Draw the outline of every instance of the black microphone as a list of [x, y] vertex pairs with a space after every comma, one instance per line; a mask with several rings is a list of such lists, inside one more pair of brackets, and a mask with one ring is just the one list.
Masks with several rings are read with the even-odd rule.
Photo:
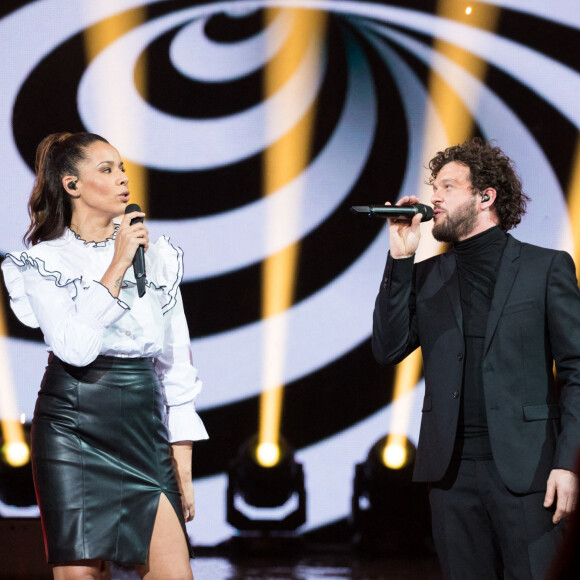
[[[146, 291], [146, 275], [144, 255], [144, 248], [140, 245], [137, 250], [134, 257], [133, 262], [134, 275], [135, 275], [139, 297], [143, 297]], [[137, 212], [141, 212], [141, 208], [136, 204], [129, 204], [125, 210], [125, 214], [137, 211]], [[143, 223], [143, 217], [136, 217], [131, 220], [130, 225], [137, 223]]]
[[429, 206], [420, 203], [409, 206], [390, 206], [380, 205], [358, 206], [353, 206], [350, 208], [353, 213], [366, 215], [368, 217], [374, 217], [387, 219], [391, 218], [412, 220], [415, 215], [422, 214], [421, 222], [430, 221], [433, 217], [433, 209]]

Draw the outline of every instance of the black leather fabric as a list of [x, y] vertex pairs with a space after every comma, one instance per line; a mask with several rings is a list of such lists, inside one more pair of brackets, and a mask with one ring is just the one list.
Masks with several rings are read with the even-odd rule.
[[32, 425], [32, 449], [33, 471], [45, 538], [47, 558], [50, 563], [97, 559], [128, 563], [146, 563], [159, 498], [163, 492], [172, 504], [185, 531], [180, 496], [169, 445], [167, 430], [163, 422], [163, 402], [161, 388], [151, 359], [126, 359], [114, 357], [100, 357], [88, 367], [73, 367], [51, 355], [39, 393]]

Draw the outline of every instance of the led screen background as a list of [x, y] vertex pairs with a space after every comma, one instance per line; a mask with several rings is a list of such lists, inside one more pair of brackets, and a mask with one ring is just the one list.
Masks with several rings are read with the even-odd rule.
[[[444, 112], [431, 90], [434, 74], [456, 97], [476, 134], [495, 140], [514, 159], [532, 204], [514, 234], [521, 240], [574, 252], [578, 132], [580, 124], [580, 10], [575, 1], [511, 0], [465, 3], [475, 10], [498, 9], [493, 31], [474, 26], [462, 15], [451, 21], [435, 1], [367, 2], [328, 1], [236, 2], [39, 0], [1, 3], [0, 146], [0, 254], [19, 249], [28, 223], [26, 205], [32, 182], [35, 145], [49, 132], [90, 130], [106, 136], [147, 183], [150, 237], [166, 234], [185, 251], [185, 269], [182, 291], [191, 334], [193, 357], [205, 385], [197, 406], [212, 439], [195, 445], [196, 520], [189, 528], [194, 542], [213, 546], [234, 533], [225, 521], [226, 469], [241, 444], [258, 431], [259, 393], [268, 385], [263, 376], [265, 345], [272, 328], [285, 327], [282, 432], [304, 465], [308, 498], [306, 533], [344, 520], [349, 515], [354, 466], [389, 429], [394, 370], [377, 367], [370, 350], [372, 310], [389, 244], [381, 220], [366, 220], [349, 213], [350, 205], [379, 204], [416, 192], [428, 201], [425, 165], [430, 155], [452, 143]], [[318, 67], [300, 66], [276, 94], [264, 99], [262, 72], [283, 45], [293, 23], [283, 12], [265, 27], [263, 7], [295, 6], [326, 13], [326, 29]], [[7, 335], [1, 342], [7, 362], [2, 380], [16, 393], [18, 411], [30, 419], [47, 355], [39, 332], [21, 326], [10, 310], [6, 291], [1, 290]], [[291, 131], [311, 109], [316, 113], [306, 166], [267, 197], [262, 196], [264, 152]], [[263, 261], [293, 243], [299, 243], [293, 302], [283, 313], [261, 320]], [[89, 55], [85, 37], [118, 22], [120, 16], [127, 17], [110, 41]], [[409, 396], [411, 414], [407, 435], [416, 442], [422, 397], [421, 382]], [[478, 63], [480, 75], [440, 47], [458, 49]], [[275, 106], [287, 112], [272, 123], [268, 112]], [[3, 506], [2, 514], [32, 515]]]

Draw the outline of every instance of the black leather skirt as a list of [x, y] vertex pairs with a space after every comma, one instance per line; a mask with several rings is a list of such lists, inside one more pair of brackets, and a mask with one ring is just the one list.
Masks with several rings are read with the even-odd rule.
[[180, 495], [173, 464], [167, 430], [163, 422], [163, 401], [159, 382], [151, 359], [128, 359], [100, 356], [87, 367], [73, 367], [51, 354], [38, 397], [32, 424], [32, 463], [37, 498], [40, 508], [48, 563], [54, 563], [92, 559], [139, 564], [146, 563], [154, 523], [161, 494], [165, 494], [174, 508], [185, 532]]

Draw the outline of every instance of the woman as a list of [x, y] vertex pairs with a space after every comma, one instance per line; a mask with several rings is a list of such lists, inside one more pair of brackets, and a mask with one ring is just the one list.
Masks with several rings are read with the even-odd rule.
[[[23, 323], [41, 329], [50, 354], [32, 422], [32, 457], [36, 491], [43, 525], [48, 560], [56, 579], [97, 578], [103, 561], [135, 564], [141, 578], [192, 578], [185, 523], [194, 517], [194, 498], [191, 473], [192, 441], [208, 437], [193, 404], [202, 387], [190, 358], [189, 335], [179, 288], [182, 272], [182, 253], [163, 237], [149, 245], [147, 228], [141, 223], [130, 224], [133, 218], [143, 218], [143, 212], [131, 212], [118, 219], [129, 202], [128, 180], [119, 153], [103, 137], [88, 133], [48, 135], [39, 145], [36, 157], [36, 179], [29, 203], [31, 223], [24, 239], [30, 250], [8, 254], [2, 265], [14, 312]], [[148, 287], [142, 298], [138, 295], [132, 262], [139, 245], [144, 247]]]

